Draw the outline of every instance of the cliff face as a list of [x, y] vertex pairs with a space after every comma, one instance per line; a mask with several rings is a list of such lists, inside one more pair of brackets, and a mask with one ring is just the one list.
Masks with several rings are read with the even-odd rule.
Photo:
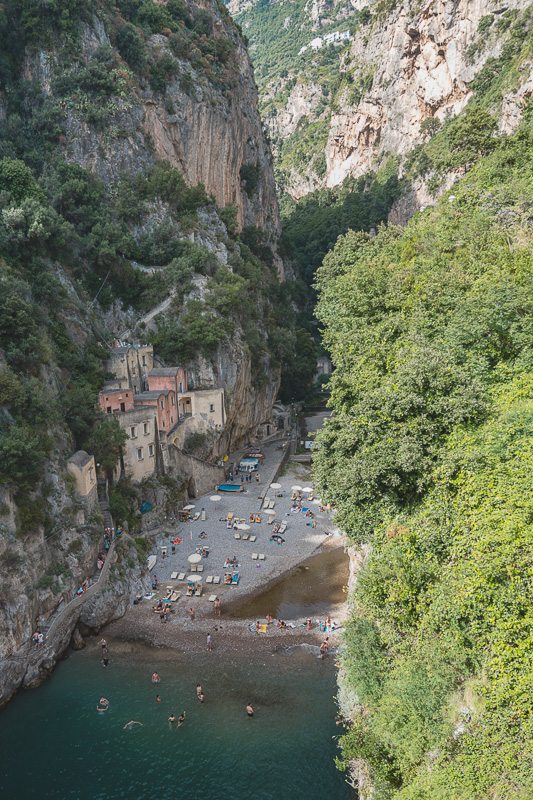
[[[433, 118], [441, 124], [461, 112], [473, 95], [472, 83], [489, 60], [499, 59], [506, 50], [516, 15], [531, 6], [529, 0], [509, 0], [504, 6], [491, 0], [427, 0], [423, 2], [369, 3], [341, 0], [309, 3], [286, 19], [277, 9], [235, 2], [230, 5], [253, 44], [252, 52], [260, 87], [261, 109], [271, 135], [276, 159], [276, 177], [280, 188], [296, 200], [314, 189], [338, 186], [348, 177], [358, 177], [375, 170], [390, 154], [396, 157], [401, 174], [401, 161], [414, 147], [428, 141], [424, 121]], [[500, 121], [500, 131], [514, 130], [522, 115], [524, 100], [531, 96], [531, 61], [525, 59], [511, 89], [502, 85], [502, 93], [491, 110]], [[273, 73], [269, 49], [276, 46], [275, 39], [287, 35], [278, 75]], [[327, 45], [326, 37], [336, 32], [348, 32], [351, 38]], [[319, 47], [316, 36], [323, 40]]]
[[[385, 154], [406, 155], [415, 145], [424, 140], [419, 127], [426, 119], [434, 117], [441, 121], [460, 112], [472, 95], [469, 86], [488, 58], [499, 57], [506, 37], [497, 38], [474, 58], [469, 55], [469, 48], [480, 36], [478, 29], [481, 18], [496, 10], [496, 4], [487, 0], [461, 0], [457, 2], [436, 2], [429, 0], [415, 16], [406, 4], [399, 4], [398, 9], [379, 24], [374, 24], [368, 40], [359, 36], [354, 41], [346, 66], [356, 65], [355, 82], [360, 75], [372, 73], [372, 87], [356, 105], [350, 105], [347, 91], [343, 96], [340, 110], [332, 115], [326, 152], [327, 168], [326, 186], [337, 186], [348, 176], [359, 176], [369, 171], [377, 160]], [[527, 8], [529, 3], [522, 0], [510, 0], [502, 10]], [[508, 115], [507, 126], [513, 125]]]
[[[256, 225], [265, 229], [276, 239], [280, 230], [271, 154], [263, 133], [252, 66], [247, 50], [234, 27], [212, 3], [188, 3], [191, 14], [207, 8], [213, 19], [213, 42], [231, 43], [232, 61], [225, 87], [213, 84], [188, 61], [173, 54], [167, 36], [155, 33], [146, 39], [146, 49], [154, 60], [169, 59], [174, 67], [163, 94], [143, 83], [136, 87], [130, 85], [117, 99], [114, 117], [104, 131], [95, 130], [71, 102], [68, 109], [67, 158], [93, 170], [108, 183], [116, 179], [123, 170], [141, 171], [155, 160], [164, 160], [177, 167], [191, 186], [203, 183], [208, 194], [212, 194], [220, 208], [230, 203], [237, 207], [239, 226]], [[41, 51], [28, 54], [25, 63], [25, 77], [43, 90], [46, 96], [54, 97], [54, 79], [58, 73], [55, 52]], [[113, 48], [113, 42], [107, 26], [96, 16], [90, 24], [86, 24], [81, 39], [80, 58], [86, 62], [101, 48]], [[241, 177], [241, 167], [251, 164], [258, 169], [259, 181], [253, 193], [246, 192], [246, 184]]]

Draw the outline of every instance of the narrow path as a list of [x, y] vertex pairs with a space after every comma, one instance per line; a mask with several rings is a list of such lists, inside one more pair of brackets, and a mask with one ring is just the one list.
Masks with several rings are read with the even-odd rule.
[[[154, 319], [154, 317], [166, 310], [170, 305], [175, 295], [175, 291], [174, 289], [167, 298], [152, 309], [145, 315], [136, 321], [137, 326], [144, 322], [146, 325]], [[127, 329], [118, 334], [117, 338], [123, 340], [127, 339], [131, 335], [132, 329]]]

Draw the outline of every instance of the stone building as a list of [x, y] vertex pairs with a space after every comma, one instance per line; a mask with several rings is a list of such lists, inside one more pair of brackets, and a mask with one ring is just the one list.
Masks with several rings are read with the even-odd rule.
[[99, 406], [104, 413], [111, 414], [133, 410], [134, 406], [134, 394], [132, 388], [118, 388], [110, 387], [103, 390], [99, 393], [98, 400]]
[[136, 405], [133, 410], [117, 414], [117, 419], [120, 426], [128, 435], [124, 448], [124, 455], [121, 460], [117, 477], [122, 473], [137, 482], [148, 476], [165, 473], [166, 455], [166, 435], [163, 446], [159, 434], [157, 410], [156, 405]]
[[118, 381], [125, 380], [135, 394], [148, 390], [148, 374], [153, 368], [153, 346], [149, 344], [139, 344], [117, 343], [109, 351], [107, 363], [107, 370], [115, 376]]
[[157, 413], [158, 429], [167, 433], [178, 421], [178, 409], [175, 392], [168, 389], [153, 391], [147, 391], [134, 395], [134, 407], [141, 406], [151, 406], [155, 408]]
[[181, 367], [155, 367], [148, 374], [148, 390], [153, 391], [163, 389], [169, 389], [174, 391], [177, 396], [187, 391], [187, 371]]
[[74, 453], [67, 461], [67, 471], [74, 476], [76, 484], [76, 488], [79, 495], [86, 503], [89, 511], [94, 509], [98, 501], [97, 488], [96, 467], [93, 455], [89, 455], [86, 451], [80, 450]]

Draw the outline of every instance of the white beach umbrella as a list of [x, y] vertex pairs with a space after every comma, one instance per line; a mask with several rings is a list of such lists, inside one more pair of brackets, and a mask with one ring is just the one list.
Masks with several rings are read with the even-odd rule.
[[302, 487], [298, 485], [293, 485], [291, 488], [292, 491], [302, 491]]
[[200, 554], [194, 553], [188, 557], [188, 562], [194, 564], [200, 562], [202, 557]]
[[187, 504], [189, 505], [184, 506], [183, 510], [187, 511], [195, 508], [195, 505], [191, 504]]
[[272, 483], [270, 486], [271, 489], [279, 489], [281, 488], [281, 484], [279, 483]]
[[312, 490], [313, 492], [312, 487], [304, 487], [302, 491], [308, 493], [310, 493]]
[[248, 530], [250, 529], [250, 525], [246, 523], [242, 523], [237, 527], [241, 530]]
[[187, 581], [192, 582], [202, 582], [202, 577], [197, 575], [189, 575], [187, 579]]
[[214, 495], [209, 498], [212, 502], [217, 502], [221, 500], [223, 498], [219, 495]]

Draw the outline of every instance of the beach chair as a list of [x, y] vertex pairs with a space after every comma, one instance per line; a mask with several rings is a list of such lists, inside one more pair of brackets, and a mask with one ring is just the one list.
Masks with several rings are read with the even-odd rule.
[[261, 518], [260, 514], [256, 514], [255, 519], [255, 523], [260, 524], [261, 522]]
[[171, 579], [173, 580], [177, 579], [178, 575], [178, 572], [176, 571], [171, 573]]
[[312, 491], [309, 493], [308, 500], [311, 501], [314, 499], [314, 491]]
[[256, 553], [252, 553], [252, 560], [257, 560], [258, 556], [258, 554]]
[[263, 506], [265, 510], [266, 509], [269, 508], [270, 500], [270, 498], [269, 497], [265, 497], [263, 502]]
[[213, 579], [213, 584], [214, 584], [218, 585], [220, 582], [220, 576], [215, 576]]
[[185, 579], [185, 572], [181, 572], [178, 577], [179, 582], [180, 581], [184, 581]]
[[197, 570], [197, 566], [196, 564], [192, 564], [190, 567], [191, 572], [196, 572]]
[[244, 540], [248, 540], [249, 538], [249, 534], [243, 534], [242, 539]]
[[231, 584], [232, 585], [238, 585], [239, 579], [239, 573], [234, 573], [232, 577]]
[[213, 576], [207, 576], [206, 579], [206, 584], [210, 584], [213, 583]]
[[257, 538], [254, 534], [254, 536], [250, 536], [249, 541], [251, 542], [255, 542]]
[[176, 590], [171, 594], [170, 601], [172, 602], [176, 602], [181, 595], [181, 593]]
[[283, 534], [285, 531], [287, 527], [287, 523], [286, 521], [282, 521], [278, 532], [279, 534]]
[[213, 594], [209, 596], [209, 602], [214, 602], [216, 600], [217, 596], [216, 594]]
[[265, 560], [265, 555], [263, 554], [259, 554], [259, 560]]
[[268, 522], [269, 525], [273, 524], [274, 520], [274, 516], [273, 515], [269, 515]]
[[200, 564], [201, 565], [197, 565], [196, 571], [199, 572], [203, 572], [204, 566]]
[[241, 537], [239, 533], [235, 533], [234, 536], [234, 538], [238, 540], [242, 538]]
[[269, 509], [274, 509], [275, 505], [275, 504], [274, 500], [271, 500], [269, 505]]
[[198, 584], [196, 589], [194, 593], [195, 596], [200, 597], [202, 594], [202, 585], [200, 584]]

